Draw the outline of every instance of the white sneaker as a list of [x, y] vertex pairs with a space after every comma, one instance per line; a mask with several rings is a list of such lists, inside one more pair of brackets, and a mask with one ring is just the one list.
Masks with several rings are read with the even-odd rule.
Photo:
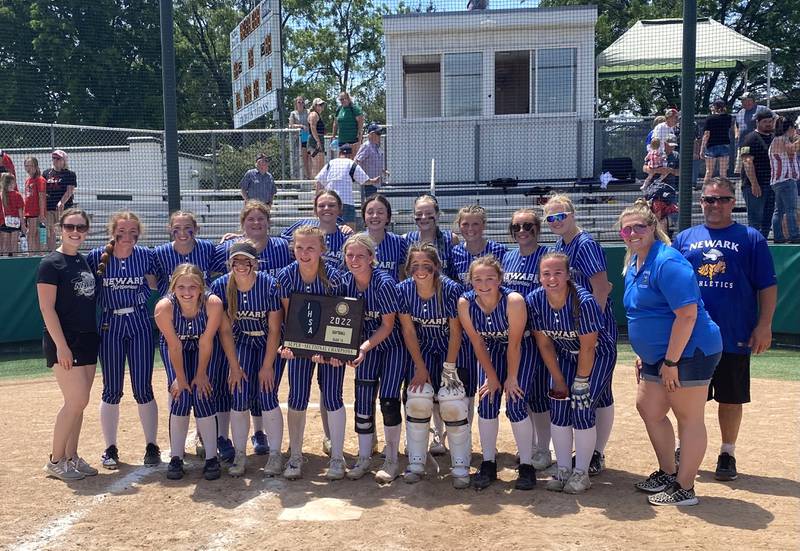
[[356, 480], [362, 478], [363, 476], [371, 471], [371, 458], [363, 457], [359, 456], [356, 463], [347, 473], [347, 478], [352, 480]]
[[48, 477], [53, 477], [65, 481], [71, 481], [84, 479], [86, 475], [76, 470], [72, 464], [66, 458], [62, 458], [59, 462], [53, 463], [49, 460], [45, 463], [44, 470]]
[[336, 458], [330, 460], [328, 469], [325, 476], [328, 480], [340, 480], [344, 478], [346, 470], [345, 466], [345, 462], [343, 458]]
[[78, 457], [77, 459], [70, 461], [74, 469], [86, 476], [94, 476], [98, 474], [98, 470], [90, 465], [82, 458]]
[[534, 451], [532, 458], [532, 464], [534, 468], [538, 471], [542, 471], [546, 469], [552, 465], [553, 461], [551, 453], [549, 449], [543, 450], [538, 449]]
[[289, 460], [283, 472], [283, 477], [289, 480], [294, 480], [302, 478], [302, 467], [303, 459], [302, 455], [296, 456], [292, 455]]
[[380, 470], [376, 472], [374, 478], [376, 482], [386, 484], [390, 483], [399, 476], [399, 467], [398, 463], [387, 458], [384, 462]]
[[247, 459], [245, 451], [237, 451], [235, 455], [233, 463], [228, 469], [228, 474], [233, 477], [238, 477], [242, 476], [245, 472]]
[[283, 463], [281, 454], [278, 452], [270, 452], [268, 458], [268, 459], [264, 467], [264, 476], [270, 478], [282, 475], [283, 469]]
[[330, 457], [332, 453], [332, 447], [330, 438], [325, 437], [323, 440], [322, 446], [323, 452], [326, 456]]
[[575, 469], [563, 487], [564, 493], [573, 494], [579, 494], [583, 493], [591, 487], [591, 484], [588, 473], [580, 470]]
[[565, 485], [570, 478], [572, 473], [569, 468], [558, 468], [556, 473], [551, 480], [548, 481], [545, 486], [546, 490], [560, 492], [564, 491]]

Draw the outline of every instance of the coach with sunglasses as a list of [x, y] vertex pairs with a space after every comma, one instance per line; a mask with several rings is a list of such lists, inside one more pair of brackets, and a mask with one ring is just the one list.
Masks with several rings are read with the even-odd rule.
[[766, 240], [756, 228], [745, 226], [733, 221], [732, 214], [735, 203], [735, 185], [725, 178], [715, 178], [704, 184], [700, 201], [705, 223], [686, 229], [677, 235], [673, 245], [692, 264], [700, 287], [702, 299], [711, 318], [719, 325], [723, 341], [723, 353], [709, 387], [708, 399], [717, 401], [722, 443], [715, 473], [716, 480], [728, 481], [737, 479], [735, 447], [743, 413], [743, 404], [750, 402], [750, 353], [760, 354], [770, 347], [772, 338], [771, 327], [777, 299], [777, 282], [773, 262]]

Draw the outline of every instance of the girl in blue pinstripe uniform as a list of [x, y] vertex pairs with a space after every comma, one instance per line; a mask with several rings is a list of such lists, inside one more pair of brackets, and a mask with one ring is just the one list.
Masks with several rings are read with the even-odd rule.
[[[549, 251], [548, 247], [539, 245], [538, 240], [541, 229], [541, 221], [533, 208], [522, 208], [513, 213], [509, 230], [512, 237], [519, 245], [518, 249], [508, 250], [501, 263], [504, 275], [503, 285], [525, 297], [540, 286], [538, 279], [538, 269], [540, 258]], [[548, 391], [549, 387], [547, 370], [542, 361], [537, 349], [534, 349], [534, 373], [529, 415], [533, 426], [534, 434], [532, 464], [538, 470], [544, 470], [552, 464], [552, 458], [550, 450], [550, 424]]]
[[256, 402], [260, 402], [265, 420], [267, 438], [273, 449], [273, 455], [280, 459], [283, 430], [283, 419], [277, 396], [283, 364], [277, 357], [277, 350], [280, 342], [283, 314], [275, 278], [264, 272], [258, 271], [258, 251], [252, 242], [245, 240], [233, 244], [229, 249], [229, 273], [212, 282], [212, 292], [222, 299], [227, 318], [220, 328], [220, 335], [223, 345], [226, 338], [234, 341], [237, 361], [229, 362], [229, 389], [232, 395], [231, 432], [236, 453], [234, 461], [228, 471], [231, 476], [243, 476], [246, 465], [246, 450], [250, 419], [250, 409]]
[[[167, 473], [168, 479], [181, 479], [184, 473], [183, 462], [185, 442], [188, 430], [190, 411], [194, 410], [198, 430], [205, 442], [217, 442], [217, 423], [211, 383], [214, 374], [209, 372], [211, 356], [215, 338], [223, 316], [222, 302], [219, 298], [207, 292], [202, 272], [195, 265], [181, 264], [176, 268], [171, 277], [168, 295], [158, 302], [155, 309], [155, 322], [161, 332], [160, 345], [161, 356], [167, 372], [168, 390], [172, 397], [169, 422], [171, 451], [171, 459]], [[205, 446], [204, 477], [208, 480], [220, 478], [220, 467], [214, 446]]]
[[[603, 312], [606, 331], [616, 340], [617, 336], [617, 328], [610, 295], [611, 285], [608, 280], [605, 254], [597, 242], [577, 225], [575, 208], [570, 198], [565, 195], [553, 195], [543, 207], [546, 220], [552, 232], [559, 237], [553, 249], [568, 255], [570, 264], [570, 276], [574, 283], [592, 294]], [[612, 430], [614, 417], [614, 404], [611, 386], [609, 384], [603, 395], [599, 397], [596, 413], [597, 434], [596, 447], [589, 469], [589, 475], [594, 476], [600, 473], [604, 467], [604, 451]]]
[[378, 269], [386, 271], [397, 283], [405, 278], [404, 264], [406, 260], [409, 244], [405, 238], [386, 230], [391, 221], [392, 211], [391, 206], [387, 198], [379, 193], [368, 198], [362, 206], [362, 215], [367, 233], [377, 246], [376, 253], [378, 261]]
[[305, 225], [318, 227], [322, 230], [325, 240], [326, 249], [323, 257], [326, 262], [331, 263], [334, 268], [341, 269], [343, 265], [341, 249], [345, 241], [352, 233], [352, 229], [345, 225], [338, 225], [337, 221], [341, 214], [343, 206], [341, 199], [334, 190], [321, 190], [316, 193], [314, 200], [314, 212], [317, 218], [300, 220], [282, 232], [281, 237], [289, 242], [292, 238], [295, 229]]
[[[616, 338], [606, 330], [604, 316], [594, 297], [587, 291], [570, 280], [569, 259], [564, 253], [552, 252], [542, 258], [539, 271], [542, 286], [528, 296], [529, 315], [536, 342], [550, 375], [550, 402], [551, 428], [558, 466], [558, 473], [547, 485], [547, 489], [575, 494], [584, 492], [591, 486], [588, 471], [596, 440], [595, 418], [598, 400], [611, 383], [611, 377], [616, 360]], [[575, 468], [571, 467], [574, 434]]]
[[[337, 362], [335, 366], [318, 355], [312, 358], [294, 357], [293, 350], [283, 347], [280, 354], [287, 362], [289, 389], [287, 421], [289, 434], [290, 458], [283, 473], [284, 477], [291, 480], [301, 478], [303, 458], [302, 451], [307, 409], [309, 400], [312, 377], [316, 365], [321, 398], [320, 407], [324, 405], [328, 413], [331, 447], [331, 460], [326, 477], [331, 480], [342, 479], [345, 473], [343, 452], [346, 418], [343, 396], [344, 367]], [[321, 229], [309, 226], [301, 226], [295, 230], [292, 245], [296, 260], [280, 272], [277, 278], [284, 311], [284, 316], [288, 314], [289, 300], [292, 293], [299, 293], [331, 296], [336, 294], [335, 288], [343, 275], [329, 263], [324, 262], [325, 237]], [[272, 465], [272, 454], [264, 472], [269, 476], [281, 475], [279, 454], [276, 465]]]
[[414, 205], [414, 220], [418, 229], [404, 235], [409, 244], [420, 241], [433, 244], [436, 248], [443, 267], [442, 272], [452, 279], [457, 279], [454, 275], [452, 264], [452, 248], [459, 244], [459, 239], [452, 231], [440, 229], [439, 224], [440, 210], [437, 198], [427, 194], [416, 198]]
[[155, 288], [154, 268], [152, 250], [136, 245], [141, 231], [140, 219], [132, 212], [122, 211], [112, 215], [108, 224], [109, 243], [90, 252], [87, 261], [97, 276], [100, 292], [98, 299], [101, 308], [99, 357], [103, 375], [103, 390], [100, 408], [100, 422], [106, 445], [102, 460], [103, 466], [109, 469], [117, 469], [119, 461], [117, 439], [119, 420], [119, 404], [122, 398], [126, 359], [129, 367], [132, 387], [145, 437], [144, 465], [157, 466], [161, 461], [157, 444], [158, 410], [152, 387], [152, 377], [154, 357], [152, 326], [147, 308], [151, 285]]
[[519, 475], [514, 487], [521, 490], [530, 490], [536, 485], [535, 471], [531, 463], [533, 429], [527, 415], [533, 372], [533, 342], [526, 330], [527, 316], [524, 297], [501, 286], [503, 277], [500, 263], [491, 254], [473, 260], [468, 273], [472, 289], [460, 297], [458, 305], [459, 319], [472, 344], [480, 366], [478, 422], [483, 458], [480, 469], [473, 477], [472, 484], [477, 489], [486, 489], [497, 477], [496, 446], [499, 423], [498, 417], [500, 408], [501, 390], [506, 393], [506, 413], [511, 423], [520, 458]]
[[359, 457], [356, 464], [348, 473], [348, 478], [358, 479], [370, 471], [374, 424], [375, 402], [375, 389], [378, 388], [386, 444], [384, 465], [375, 475], [375, 480], [380, 483], [390, 483], [399, 475], [398, 454], [402, 423], [400, 395], [402, 383], [406, 377], [407, 353], [395, 325], [398, 302], [397, 289], [394, 282], [388, 274], [375, 268], [377, 262], [374, 243], [366, 234], [356, 234], [349, 238], [343, 248], [347, 271], [337, 289], [337, 295], [364, 299], [363, 341], [359, 348], [359, 356], [351, 363], [356, 369], [355, 392], [355, 420], [359, 443]]
[[199, 228], [194, 214], [188, 211], [179, 211], [172, 212], [169, 218], [168, 230], [172, 240], [153, 249], [155, 273], [157, 280], [159, 295], [163, 297], [168, 291], [170, 277], [174, 270], [179, 264], [188, 263], [196, 265], [202, 272], [208, 286], [211, 282], [211, 270], [216, 246], [211, 241], [197, 238]]

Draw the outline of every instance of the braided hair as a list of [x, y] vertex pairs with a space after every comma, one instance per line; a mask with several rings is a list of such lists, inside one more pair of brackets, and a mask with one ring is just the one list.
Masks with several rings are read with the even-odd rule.
[[132, 221], [136, 223], [141, 233], [142, 226], [139, 217], [134, 213], [130, 211], [120, 211], [111, 215], [107, 227], [107, 232], [110, 238], [104, 249], [99, 261], [96, 272], [97, 276], [102, 278], [106, 271], [112, 255], [114, 251], [116, 243], [116, 234], [117, 224], [121, 221]]

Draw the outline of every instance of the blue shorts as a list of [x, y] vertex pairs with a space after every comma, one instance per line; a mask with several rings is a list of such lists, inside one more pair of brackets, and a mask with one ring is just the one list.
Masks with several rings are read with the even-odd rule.
[[717, 145], [715, 146], [707, 147], [705, 151], [705, 156], [708, 158], [730, 157], [730, 145]]
[[355, 210], [355, 206], [350, 204], [343, 204], [342, 209], [341, 218], [345, 224], [355, 222], [355, 217], [356, 215]]
[[[697, 386], [705, 386], [709, 384], [715, 371], [715, 369], [722, 355], [721, 352], [706, 356], [698, 347], [691, 357], [683, 357], [678, 361], [678, 366], [679, 381], [681, 385], [686, 387]], [[652, 382], [661, 382], [660, 370], [663, 360], [661, 360], [653, 364], [642, 362], [642, 370], [641, 375], [644, 380]]]

